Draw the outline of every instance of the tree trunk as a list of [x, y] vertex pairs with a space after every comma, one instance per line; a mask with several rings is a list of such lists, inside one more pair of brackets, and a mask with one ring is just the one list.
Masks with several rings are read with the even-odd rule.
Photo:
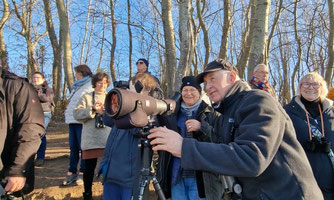
[[62, 76], [62, 60], [61, 58], [62, 54], [62, 50], [57, 38], [54, 28], [52, 18], [51, 6], [50, 5], [49, 0], [43, 0], [44, 6], [44, 13], [46, 21], [46, 25], [51, 44], [52, 45], [53, 55], [52, 74], [53, 82], [52, 87], [55, 95], [54, 96], [54, 101], [57, 106], [57, 102], [60, 100]]
[[[103, 53], [104, 44], [105, 38], [105, 34], [106, 22], [107, 18], [105, 15], [103, 19], [103, 23], [102, 38], [100, 50], [99, 59], [97, 67], [97, 71], [100, 71], [100, 66], [102, 61]], [[104, 9], [103, 7], [103, 11], [104, 13]]]
[[84, 51], [85, 51], [86, 41], [88, 29], [89, 19], [90, 14], [91, 0], [88, 0], [88, 6], [86, 18], [85, 25], [85, 30], [83, 39], [81, 48], [80, 57], [80, 64], [84, 64], [82, 63], [83, 59]]
[[27, 41], [27, 56], [28, 54], [27, 62], [28, 60], [27, 68], [27, 72], [26, 76], [29, 78], [32, 77], [32, 74], [37, 71], [39, 71], [39, 69], [37, 65], [36, 66], [35, 53], [35, 49], [34, 51], [35, 45], [29, 41]]
[[298, 45], [297, 48], [297, 61], [295, 65], [295, 67], [292, 74], [292, 88], [293, 96], [295, 96], [296, 92], [295, 84], [294, 84], [296, 80], [296, 76], [297, 72], [299, 69], [302, 58], [302, 45], [301, 40], [298, 34], [297, 19], [297, 5], [299, 1], [295, 1], [294, 10], [293, 15], [294, 13], [294, 32], [295, 40], [296, 40]]
[[208, 62], [210, 55], [211, 47], [209, 41], [209, 34], [203, 19], [202, 17], [202, 13], [200, 3], [202, 1], [203, 3], [203, 9], [206, 5], [206, 1], [204, 0], [200, 0], [196, 0], [196, 5], [198, 16], [200, 26], [203, 32], [204, 41], [205, 51], [205, 56], [203, 65], [205, 66], [209, 63]]
[[325, 75], [325, 79], [328, 85], [328, 87], [330, 87], [332, 86], [332, 82], [334, 63], [334, 11], [333, 0], [328, 0], [329, 17], [330, 23], [329, 33], [328, 40], [328, 60], [327, 69]]
[[132, 39], [131, 22], [131, 14], [130, 10], [131, 12], [130, 0], [127, 0], [127, 12], [128, 10], [127, 17], [128, 25], [127, 25], [129, 37], [129, 58], [128, 60], [129, 64], [128, 62], [129, 68], [129, 79], [131, 79], [132, 75], [132, 47], [133, 49]]
[[[85, 58], [84, 63], [87, 63], [88, 61], [89, 56], [91, 48], [91, 42], [94, 29], [94, 28], [96, 17], [94, 14], [92, 17], [92, 21], [89, 34], [87, 48], [86, 54]], [[99, 2], [95, 1], [94, 8], [95, 11], [97, 7], [97, 3]]]
[[6, 69], [9, 69], [8, 63], [8, 59], [7, 55], [6, 46], [4, 41], [3, 30], [5, 24], [8, 19], [10, 14], [9, 7], [7, 0], [3, 0], [3, 10], [2, 12], [3, 14], [0, 21], [0, 66], [1, 66]]
[[72, 59], [71, 61], [72, 56], [71, 43], [71, 39], [69, 30], [69, 26], [68, 17], [66, 13], [64, 4], [63, 0], [56, 0], [56, 2], [58, 13], [60, 25], [60, 28], [63, 34], [61, 39], [59, 39], [63, 42], [64, 52], [64, 59], [63, 59], [65, 78], [66, 78], [67, 86], [71, 92], [71, 86], [74, 82], [74, 78], [72, 68]]
[[242, 46], [239, 60], [238, 61], [236, 66], [239, 72], [239, 76], [243, 78], [244, 78], [245, 75], [244, 75], [246, 67], [249, 57], [251, 46], [253, 37], [254, 29], [253, 31], [254, 26], [253, 23], [255, 23], [254, 20], [250, 20], [249, 17], [249, 9], [251, 13], [251, 19], [254, 18], [255, 12], [255, 5], [254, 1], [256, 0], [251, 0], [251, 1], [247, 10], [246, 17], [247, 25], [242, 35]]
[[110, 0], [110, 5], [112, 29], [112, 44], [110, 52], [110, 65], [111, 77], [113, 82], [116, 81], [116, 76], [115, 72], [114, 59], [116, 58], [114, 58], [116, 47], [116, 23], [114, 15], [114, 0]]
[[263, 63], [264, 59], [264, 53], [266, 49], [266, 44], [268, 28], [268, 23], [270, 4], [270, 0], [256, 0], [255, 9], [255, 13], [254, 18], [251, 18], [251, 27], [253, 24], [253, 28], [250, 29], [254, 31], [252, 35], [252, 42], [248, 66], [248, 78], [249, 80], [252, 76], [253, 71], [257, 64]]
[[172, 18], [172, 13], [171, 9], [172, 5], [172, 1], [170, 0], [162, 0], [162, 19], [164, 32], [165, 46], [165, 50], [166, 72], [166, 78], [163, 82], [163, 87], [167, 88], [167, 96], [171, 96], [174, 92], [174, 86], [173, 88], [175, 78], [176, 64], [176, 60], [175, 41], [174, 28]]
[[231, 0], [224, 0], [224, 19], [223, 32], [221, 42], [220, 50], [219, 54], [219, 58], [227, 59], [227, 52], [229, 35], [230, 29], [231, 11], [230, 9], [231, 5]]
[[283, 0], [279, 0], [279, 5], [277, 6], [276, 4], [276, 7], [278, 7], [275, 17], [273, 21], [274, 21], [268, 38], [267, 43], [267, 48], [264, 61], [265, 64], [268, 64], [269, 58], [269, 54], [271, 41], [273, 38], [273, 34], [274, 36], [275, 29], [279, 21], [281, 13], [282, 13], [283, 5]]
[[192, 24], [190, 20], [191, 18], [191, 0], [186, 0], [184, 1], [180, 1], [179, 4], [179, 24], [180, 46], [180, 59], [177, 71], [175, 77], [175, 81], [174, 85], [176, 91], [180, 87], [182, 82], [182, 78], [187, 75], [189, 75], [191, 60], [192, 62], [193, 52], [193, 45], [192, 43], [193, 39], [193, 34], [192, 36], [193, 31]]

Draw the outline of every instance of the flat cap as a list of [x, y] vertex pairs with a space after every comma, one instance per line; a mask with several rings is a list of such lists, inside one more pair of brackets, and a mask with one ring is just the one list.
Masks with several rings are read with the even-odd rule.
[[199, 84], [203, 82], [204, 75], [209, 72], [211, 72], [221, 70], [234, 71], [238, 73], [238, 71], [236, 67], [228, 61], [220, 58], [217, 59], [209, 63], [204, 70], [204, 71], [197, 76], [197, 81]]

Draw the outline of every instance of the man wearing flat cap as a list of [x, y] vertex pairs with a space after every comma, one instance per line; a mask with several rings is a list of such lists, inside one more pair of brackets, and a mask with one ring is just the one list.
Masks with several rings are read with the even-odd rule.
[[213, 143], [200, 142], [190, 138], [182, 138], [176, 133], [164, 127], [159, 127], [151, 130], [149, 136], [154, 151], [161, 150], [167, 151], [181, 158], [181, 166], [186, 169], [201, 170], [234, 177], [240, 184], [242, 188], [241, 196], [245, 199], [256, 200], [261, 199], [322, 200], [323, 196], [316, 182], [304, 151], [298, 142], [290, 119], [277, 101], [272, 101], [272, 97], [262, 90], [251, 90], [247, 83], [240, 79], [234, 66], [226, 60], [217, 59], [208, 64], [205, 69], [197, 78], [199, 83], [204, 82], [205, 89], [216, 111], [220, 112], [221, 116], [217, 119], [214, 125], [214, 132]]

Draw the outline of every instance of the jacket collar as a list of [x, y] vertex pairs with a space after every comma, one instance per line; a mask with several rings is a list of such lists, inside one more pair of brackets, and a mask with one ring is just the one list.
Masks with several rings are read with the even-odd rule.
[[239, 94], [243, 91], [246, 91], [250, 90], [250, 87], [246, 81], [240, 80], [241, 81], [237, 81], [228, 92], [222, 100], [219, 105], [214, 106], [215, 110], [222, 113], [223, 111], [227, 109], [239, 98]]
[[[321, 101], [323, 109], [323, 111], [324, 111], [332, 107], [333, 107], [333, 101], [327, 98], [325, 98], [322, 100]], [[297, 104], [304, 110], [306, 110], [304, 105], [301, 101], [301, 97], [300, 95], [296, 95], [294, 99]]]

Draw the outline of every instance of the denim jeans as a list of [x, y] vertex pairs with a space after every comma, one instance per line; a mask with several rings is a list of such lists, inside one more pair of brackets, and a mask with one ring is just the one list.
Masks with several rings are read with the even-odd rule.
[[198, 200], [200, 199], [198, 195], [196, 180], [195, 178], [182, 178], [174, 185], [172, 185], [172, 199], [175, 200]]
[[80, 158], [80, 167], [79, 171], [82, 172], [84, 172], [85, 168], [85, 164], [83, 158], [82, 160], [81, 143], [81, 138], [82, 128], [82, 124], [69, 124], [69, 136], [70, 156], [70, 160], [69, 167], [68, 171], [74, 173], [72, 174], [76, 174], [77, 172], [77, 166]]
[[131, 198], [132, 190], [133, 189], [122, 186], [121, 186], [117, 184], [109, 182], [105, 182], [103, 186], [103, 200], [130, 200]]
[[51, 119], [51, 112], [44, 112], [44, 123], [45, 131], [44, 131], [42, 136], [41, 137], [41, 143], [39, 148], [37, 152], [37, 159], [45, 160], [43, 159], [45, 159], [46, 143], [47, 143], [46, 138], [46, 133], [48, 125]]

